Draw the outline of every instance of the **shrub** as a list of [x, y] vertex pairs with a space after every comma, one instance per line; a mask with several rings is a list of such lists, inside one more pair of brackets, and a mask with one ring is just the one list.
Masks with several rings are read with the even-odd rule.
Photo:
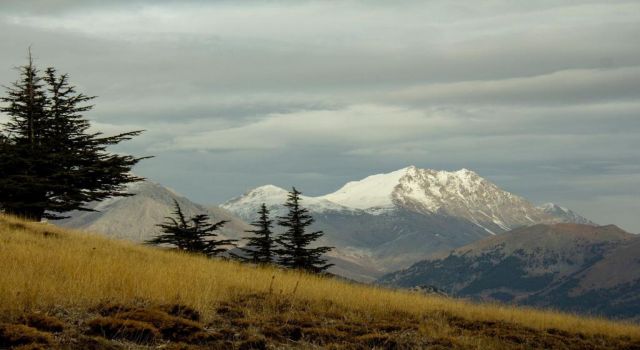
[[203, 331], [202, 325], [197, 322], [172, 316], [162, 311], [157, 310], [139, 309], [116, 314], [113, 317], [120, 319], [144, 322], [151, 324], [162, 333], [163, 337], [169, 340], [186, 340], [195, 333]]
[[31, 327], [23, 325], [9, 324], [0, 324], [0, 347], [4, 348], [7, 347], [15, 347], [23, 345], [39, 344], [48, 345], [52, 343], [52, 337], [48, 334]]
[[160, 338], [161, 334], [154, 326], [148, 323], [132, 320], [126, 320], [110, 317], [99, 317], [89, 322], [88, 326], [89, 326], [91, 332], [111, 339], [123, 339], [139, 343], [150, 343]]
[[159, 310], [163, 311], [171, 315], [176, 317], [188, 319], [194, 321], [200, 321], [201, 317], [199, 312], [193, 308], [185, 305], [177, 304], [172, 304], [170, 305], [164, 305], [159, 307]]
[[37, 329], [41, 331], [52, 332], [62, 332], [64, 329], [64, 323], [58, 319], [54, 317], [46, 315], [33, 313], [25, 316], [20, 319], [21, 323], [26, 325]]

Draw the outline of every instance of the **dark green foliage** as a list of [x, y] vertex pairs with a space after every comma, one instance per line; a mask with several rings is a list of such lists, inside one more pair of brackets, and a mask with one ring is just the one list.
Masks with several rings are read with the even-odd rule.
[[249, 262], [259, 264], [266, 264], [274, 262], [275, 248], [275, 243], [271, 229], [273, 221], [269, 217], [269, 211], [264, 203], [263, 204], [258, 212], [259, 218], [251, 224], [257, 228], [246, 232], [255, 234], [252, 236], [244, 238], [248, 240], [248, 242], [245, 247], [239, 248], [244, 255], [235, 257], [245, 262]]
[[235, 240], [230, 239], [224, 240], [217, 239], [218, 233], [216, 233], [227, 221], [220, 221], [213, 224], [209, 223], [209, 216], [204, 214], [197, 214], [187, 219], [177, 201], [174, 200], [175, 208], [174, 213], [175, 217], [167, 217], [166, 222], [158, 225], [162, 230], [162, 234], [151, 240], [147, 241], [148, 244], [161, 245], [165, 244], [173, 246], [180, 250], [195, 253], [200, 253], [209, 256], [216, 256], [228, 250], [224, 246], [234, 246]]
[[90, 123], [82, 116], [94, 106], [87, 104], [94, 98], [77, 92], [69, 83], [67, 74], [59, 75], [50, 67], [42, 74], [36, 69], [30, 57], [28, 64], [20, 68], [20, 79], [7, 88], [7, 95], [0, 99], [4, 104], [0, 110], [10, 118], [0, 131], [0, 206], [4, 212], [38, 221], [44, 218], [58, 219], [64, 217], [57, 214], [75, 210], [92, 211], [84, 206], [88, 202], [101, 200], [115, 196], [126, 196], [125, 185], [142, 179], [131, 174], [130, 169], [142, 159], [126, 155], [109, 154], [106, 148], [139, 135], [142, 131], [135, 131], [107, 137], [99, 133], [89, 133]]
[[288, 208], [288, 214], [282, 217], [278, 217], [278, 224], [286, 228], [286, 230], [276, 241], [282, 247], [277, 250], [278, 258], [278, 263], [286, 267], [306, 270], [312, 272], [322, 272], [331, 266], [322, 256], [326, 252], [330, 251], [333, 247], [319, 247], [311, 248], [310, 245], [323, 236], [323, 231], [318, 231], [307, 233], [306, 230], [314, 221], [308, 210], [300, 205], [300, 198], [301, 192], [297, 191], [294, 187], [289, 194], [285, 207]]

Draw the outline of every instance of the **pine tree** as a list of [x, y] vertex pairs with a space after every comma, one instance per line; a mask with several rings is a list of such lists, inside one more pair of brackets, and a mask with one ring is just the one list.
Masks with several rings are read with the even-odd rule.
[[248, 233], [252, 233], [255, 235], [248, 237], [244, 237], [248, 242], [245, 247], [239, 248], [243, 252], [242, 256], [238, 255], [233, 255], [237, 258], [245, 262], [249, 262], [257, 264], [266, 264], [274, 262], [275, 248], [275, 243], [271, 229], [273, 221], [269, 217], [269, 211], [264, 203], [263, 203], [258, 213], [259, 216], [257, 220], [251, 223], [257, 229], [246, 231]]
[[278, 217], [278, 224], [286, 228], [286, 232], [280, 235], [276, 241], [281, 245], [281, 249], [277, 250], [279, 264], [286, 267], [300, 269], [318, 273], [322, 272], [331, 266], [321, 255], [329, 251], [333, 248], [321, 246], [322, 247], [310, 248], [309, 246], [323, 235], [323, 231], [317, 231], [306, 234], [306, 228], [312, 224], [314, 220], [309, 213], [308, 209], [304, 208], [300, 205], [301, 198], [300, 197], [301, 193], [294, 187], [288, 196], [287, 202], [283, 205], [289, 210], [286, 216]]
[[162, 230], [163, 233], [145, 243], [159, 245], [168, 245], [173, 246], [179, 250], [194, 253], [200, 253], [211, 257], [220, 255], [228, 250], [224, 246], [235, 246], [236, 240], [229, 239], [223, 240], [217, 239], [218, 235], [217, 231], [225, 225], [228, 221], [219, 221], [213, 224], [209, 223], [210, 217], [205, 214], [197, 214], [188, 219], [185, 216], [178, 202], [174, 200], [174, 217], [166, 217], [165, 222], [158, 225]]
[[30, 55], [28, 64], [19, 68], [20, 79], [7, 88], [7, 96], [0, 99], [5, 105], [0, 107], [0, 111], [8, 115], [9, 121], [3, 125], [0, 149], [0, 207], [4, 212], [37, 221], [43, 218], [57, 219], [65, 217], [58, 214], [74, 210], [92, 211], [85, 204], [92, 201], [97, 201], [116, 196], [127, 196], [126, 184], [143, 179], [130, 174], [130, 169], [142, 159], [127, 155], [119, 155], [108, 153], [106, 148], [137, 136], [143, 131], [134, 131], [106, 137], [101, 133], [89, 133], [90, 122], [83, 117], [83, 113], [90, 111], [93, 106], [88, 103], [94, 98], [77, 92], [69, 83], [67, 75], [58, 75], [54, 68], [48, 68], [43, 75], [35, 67]]

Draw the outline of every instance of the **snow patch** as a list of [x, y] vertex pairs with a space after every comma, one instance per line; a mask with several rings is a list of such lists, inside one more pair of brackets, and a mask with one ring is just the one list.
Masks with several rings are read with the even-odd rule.
[[321, 197], [320, 198], [348, 207], [360, 209], [381, 208], [388, 208], [393, 207], [392, 196], [392, 192], [399, 183], [401, 178], [405, 176], [411, 169], [416, 169], [412, 166], [385, 174], [380, 174], [369, 176], [359, 181], [351, 181], [335, 192]]

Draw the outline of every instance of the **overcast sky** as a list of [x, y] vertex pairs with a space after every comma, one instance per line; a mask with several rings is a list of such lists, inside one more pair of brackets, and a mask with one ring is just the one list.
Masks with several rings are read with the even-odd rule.
[[87, 94], [99, 96], [94, 110], [87, 115], [98, 129], [108, 132], [147, 129], [146, 134], [116, 150], [155, 157], [138, 165], [136, 172], [168, 186], [203, 204], [219, 203], [259, 185], [297, 186], [310, 196], [332, 192], [348, 181], [409, 166], [447, 170], [472, 169], [501, 187], [538, 203], [551, 201], [569, 207], [601, 224], [612, 223], [640, 233], [640, 2], [583, 1], [221, 1], [47, 1], [3, 0], [0, 4], [0, 83], [6, 85], [18, 78], [14, 67], [24, 63], [29, 44], [40, 67], [56, 66]]

